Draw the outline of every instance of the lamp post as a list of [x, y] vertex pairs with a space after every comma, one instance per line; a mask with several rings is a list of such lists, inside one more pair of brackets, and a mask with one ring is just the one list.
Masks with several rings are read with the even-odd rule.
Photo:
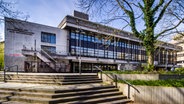
[[79, 52], [79, 56], [78, 54], [79, 58], [78, 59], [79, 63], [79, 74], [83, 73], [81, 71], [81, 62], [82, 64], [81, 59], [81, 35], [86, 33], [84, 32], [80, 29], [78, 30], [76, 30], [76, 34], [77, 32], [79, 36], [78, 40], [78, 44], [77, 44]]
[[78, 34], [77, 47], [79, 48], [77, 48], [79, 51], [78, 58], [79, 64], [79, 68], [78, 66], [79, 70], [79, 74], [81, 74], [81, 43], [80, 32], [77, 27], [76, 33]]
[[128, 36], [128, 71], [130, 69], [130, 65], [129, 60], [130, 62], [130, 55], [131, 57], [130, 52], [130, 34], [128, 34], [129, 38]]
[[81, 35], [79, 31], [80, 36], [79, 34], [79, 73], [81, 76], [81, 40], [80, 35]]
[[[79, 59], [79, 73], [81, 76], [81, 38], [80, 34], [81, 36], [80, 32], [81, 34], [81, 29], [79, 27], [79, 20], [77, 18], [76, 23], [77, 21], [77, 27], [76, 34], [77, 32], [79, 37], [77, 43], [77, 45], [79, 50], [79, 54], [78, 57], [79, 55], [78, 61]], [[78, 43], [79, 43], [79, 44], [78, 45]]]
[[168, 50], [166, 48], [166, 57], [165, 61], [166, 60], [165, 64], [165, 68], [167, 71], [168, 63]]

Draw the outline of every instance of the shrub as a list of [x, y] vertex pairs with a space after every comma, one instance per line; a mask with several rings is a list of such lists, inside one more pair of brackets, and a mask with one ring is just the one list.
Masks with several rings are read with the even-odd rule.
[[184, 73], [184, 67], [180, 68], [176, 68], [175, 71], [178, 72]]

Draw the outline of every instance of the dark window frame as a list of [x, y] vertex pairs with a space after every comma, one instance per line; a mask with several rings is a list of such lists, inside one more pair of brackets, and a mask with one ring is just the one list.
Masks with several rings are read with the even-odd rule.
[[56, 34], [52, 33], [45, 32], [41, 32], [41, 42], [47, 43], [56, 44]]

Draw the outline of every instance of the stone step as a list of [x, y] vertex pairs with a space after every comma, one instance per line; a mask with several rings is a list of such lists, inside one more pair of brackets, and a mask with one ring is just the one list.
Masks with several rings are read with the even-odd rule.
[[79, 77], [77, 78], [82, 77], [82, 78], [87, 77], [97, 77], [97, 75], [26, 75], [20, 74], [18, 75], [14, 74], [16, 75], [12, 74], [13, 75], [10, 74], [5, 76], [10, 77], [31, 77], [32, 78], [37, 77], [35, 78], [39, 77], [43, 77], [44, 79], [44, 77], [55, 78], [61, 78], [66, 77], [64, 78], [73, 77], [74, 78], [75, 77]]
[[86, 81], [80, 81], [66, 82], [62, 82], [62, 85], [68, 85], [79, 84], [83, 84], [96, 83], [102, 83], [104, 81], [97, 79], [99, 80]]
[[6, 91], [10, 91], [25, 92], [30, 92], [37, 93], [35, 92], [40, 93], [53, 93], [51, 94], [57, 93], [55, 94], [62, 93], [77, 92], [88, 91], [93, 90], [91, 91], [97, 90], [108, 89], [112, 89], [116, 87], [109, 85], [101, 85], [99, 86], [93, 86], [81, 88], [74, 87], [70, 86], [68, 86], [72, 88], [71, 89], [66, 87], [67, 88], [63, 89], [59, 88], [60, 89], [53, 89], [55, 90], [51, 89], [35, 88], [28, 87], [30, 88], [23, 88], [25, 87], [21, 88], [12, 88], [4, 87], [0, 88], [2, 90]]
[[[127, 97], [122, 95], [122, 94], [115, 86], [103, 84], [101, 79], [99, 79], [97, 75], [66, 75], [51, 75], [53, 74], [47, 75], [46, 74], [40, 75], [36, 75], [39, 73], [32, 74], [34, 75], [19, 74], [21, 75], [7, 75], [7, 82], [11, 82], [9, 83], [4, 83], [5, 85], [4, 86], [0, 86], [0, 104], [53, 104], [63, 103], [72, 104], [94, 104], [98, 103], [109, 104], [126, 104], [131, 102], [131, 100], [127, 99]], [[10, 85], [14, 85], [14, 87], [10, 87]]]
[[52, 79], [47, 78], [49, 79], [44, 78], [44, 79], [30, 78], [12, 78], [7, 80], [20, 80], [24, 81], [22, 80], [27, 81], [49, 81], [60, 82], [64, 81], [62, 82], [75, 81], [80, 81], [93, 80], [99, 80], [99, 78], [87, 78], [81, 79], [83, 78], [79, 79], [75, 78], [76, 79], [58, 79], [60, 78], [56, 79], [57, 78], [54, 79], [50, 78]]
[[133, 104], [133, 102], [129, 99], [119, 99], [121, 100], [109, 101], [101, 103], [98, 104]]
[[66, 76], [37, 76], [39, 75], [35, 76], [23, 76], [20, 75], [16, 76], [8, 76], [11, 77], [24, 77], [28, 78], [26, 77], [33, 78], [77, 78], [75, 77], [80, 78], [90, 78], [97, 77], [97, 75], [89, 76], [84, 75], [86, 76], [83, 75], [77, 75], [71, 76], [73, 75], [68, 76], [70, 75]]
[[39, 99], [35, 97], [20, 96], [12, 96], [0, 95], [0, 100], [13, 101], [21, 102], [32, 103], [48, 104], [50, 104], [48, 103], [52, 101], [52, 99], [44, 98], [39, 98]]
[[37, 97], [52, 98], [56, 98], [63, 97], [61, 98], [65, 97], [74, 96], [81, 95], [96, 94], [108, 92], [118, 92], [118, 89], [116, 88], [107, 88], [105, 89], [98, 89], [83, 91], [75, 91], [71, 92], [59, 93], [51, 93], [35, 92], [31, 92], [31, 93], [27, 91], [20, 91], [22, 92], [18, 91], [2, 90], [0, 90], [0, 94], [5, 95], [6, 95], [13, 96], [11, 95], [18, 96], [24, 96], [33, 97]]
[[80, 99], [84, 100], [95, 99], [107, 97], [114, 96], [121, 96], [122, 98], [123, 99], [127, 97], [125, 96], [123, 96], [121, 92], [116, 91], [114, 92], [107, 92], [94, 94], [90, 94], [90, 93], [86, 95], [87, 94], [83, 95], [79, 95], [75, 96], [64, 97], [57, 99], [56, 100], [57, 103], [66, 103], [70, 101], [78, 101]]
[[0, 104], [32, 104], [30, 103], [21, 102], [15, 101], [8, 101], [4, 100], [6, 101], [0, 101]]
[[[96, 98], [92, 99], [94, 98], [90, 99], [86, 99], [88, 100], [82, 99], [77, 100], [79, 101], [70, 101], [66, 103], [71, 104], [98, 104], [96, 103], [101, 104], [108, 104], [106, 103], [110, 104], [114, 104], [111, 102], [114, 102], [120, 100], [124, 103], [116, 103], [119, 104], [125, 104], [130, 102], [132, 101], [126, 98], [128, 97], [121, 95], [114, 95], [112, 96], [100, 97]], [[61, 104], [63, 103], [58, 103]]]
[[[126, 96], [121, 95], [121, 93], [117, 91], [115, 92], [108, 92], [102, 93], [92, 94], [84, 95], [80, 95], [65, 97], [50, 99], [52, 98], [38, 97], [40, 98], [36, 97], [24, 96], [8, 95], [0, 95], [0, 99], [2, 100], [19, 101], [31, 103], [44, 103], [42, 104], [51, 103], [67, 103], [69, 101], [78, 101], [80, 99], [92, 101], [94, 102], [94, 99], [97, 99], [102, 98], [115, 96], [115, 97], [123, 99], [126, 99]], [[110, 100], [116, 99], [114, 98]]]
[[[22, 79], [20, 80], [25, 79], [32, 80], [30, 79], [35, 80], [35, 79], [40, 80], [45, 80], [49, 79], [50, 80], [55, 79], [53, 80], [58, 79], [62, 79], [63, 80], [67, 79], [70, 80], [68, 79], [73, 80], [71, 79], [75, 80], [80, 79], [78, 80], [87, 79], [99, 79], [96, 75], [96, 77], [6, 77], [7, 80], [18, 79]], [[4, 79], [3, 77], [2, 79]]]
[[24, 83], [37, 84], [41, 84], [56, 85], [65, 85], [80, 84], [95, 83], [102, 83], [102, 80], [98, 79], [96, 80], [91, 80], [93, 81], [88, 80], [84, 81], [69, 81], [65, 82], [67, 81], [58, 82], [50, 81], [52, 82], [44, 81], [34, 81], [20, 80], [6, 80], [6, 82], [20, 83]]

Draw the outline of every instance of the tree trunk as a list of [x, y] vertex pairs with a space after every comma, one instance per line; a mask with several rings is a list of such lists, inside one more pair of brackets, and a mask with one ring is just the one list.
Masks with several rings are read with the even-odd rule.
[[154, 50], [149, 50], [151, 51], [147, 52], [148, 59], [147, 62], [147, 67], [148, 69], [146, 70], [152, 71], [154, 68]]

